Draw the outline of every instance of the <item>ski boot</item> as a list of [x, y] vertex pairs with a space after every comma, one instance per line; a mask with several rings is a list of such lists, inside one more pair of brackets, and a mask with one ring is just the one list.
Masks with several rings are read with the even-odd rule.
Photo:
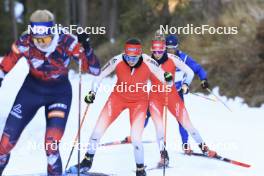
[[160, 152], [161, 158], [159, 162], [158, 161], [158, 166], [156, 167], [163, 167], [165, 165], [166, 168], [169, 164], [169, 158], [167, 150], [163, 150]]
[[131, 143], [131, 136], [127, 136], [126, 138], [125, 136], [125, 139], [121, 141], [121, 144], [126, 144]]
[[145, 166], [142, 164], [137, 164], [136, 175], [137, 176], [146, 176]]
[[[86, 153], [84, 158], [80, 164], [80, 173], [87, 173], [90, 169], [92, 165], [94, 155], [92, 154], [90, 154]], [[66, 173], [77, 174], [78, 172], [78, 164], [75, 165], [70, 167], [66, 172]]]
[[199, 147], [205, 156], [206, 155], [208, 157], [213, 158], [217, 156], [217, 153], [214, 151], [209, 149], [209, 148], [205, 143], [201, 143], [200, 145], [199, 143]]
[[190, 146], [191, 145], [187, 143], [183, 143], [182, 146], [182, 147], [184, 154], [189, 155], [190, 155], [194, 152], [193, 151]]

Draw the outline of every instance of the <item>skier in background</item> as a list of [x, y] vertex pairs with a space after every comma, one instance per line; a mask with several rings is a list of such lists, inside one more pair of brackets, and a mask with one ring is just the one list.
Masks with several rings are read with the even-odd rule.
[[[102, 72], [99, 77], [93, 82], [92, 89], [84, 100], [88, 103], [93, 103], [97, 90], [100, 85], [101, 80], [114, 71], [117, 76], [117, 82], [113, 91], [104, 106], [98, 119], [89, 141], [88, 151], [80, 164], [80, 172], [84, 173], [89, 171], [92, 165], [94, 156], [100, 139], [106, 130], [117, 118], [122, 111], [128, 108], [129, 112], [131, 129], [131, 139], [134, 150], [134, 155], [137, 169], [136, 170], [136, 176], [145, 176], [146, 174], [144, 164], [144, 155], [143, 146], [141, 141], [148, 104], [148, 93], [145, 88], [150, 77], [154, 77], [162, 83], [169, 82], [173, 84], [172, 79], [172, 75], [163, 71], [152, 58], [145, 54], [142, 54], [142, 47], [140, 41], [136, 39], [129, 39], [125, 45], [125, 52], [113, 57], [102, 69]], [[77, 173], [78, 169], [78, 165], [75, 165], [69, 168], [68, 173]], [[119, 89], [121, 85], [122, 89]]]
[[[201, 149], [204, 154], [210, 157], [216, 156], [216, 152], [209, 149], [201, 137], [199, 133], [194, 127], [191, 122], [187, 111], [182, 100], [179, 95], [177, 89], [173, 85], [171, 92], [168, 92], [168, 96], [163, 92], [158, 92], [150, 91], [149, 100], [149, 109], [152, 119], [154, 123], [157, 134], [157, 140], [160, 147], [161, 159], [159, 163], [158, 162], [158, 167], [169, 164], [169, 159], [168, 154], [166, 150], [164, 150], [164, 139], [163, 110], [166, 105], [168, 109], [182, 126], [190, 133]], [[189, 91], [189, 86], [191, 82], [194, 75], [193, 71], [177, 56], [166, 52], [166, 45], [164, 40], [152, 40], [152, 58], [156, 60], [162, 69], [166, 72], [173, 74], [173, 79], [175, 76], [175, 72], [176, 68], [184, 72], [186, 75], [185, 79], [182, 82], [181, 87], [179, 87], [179, 91], [183, 94], [187, 94]], [[151, 77], [151, 85], [159, 85], [162, 83], [154, 77]], [[166, 95], [168, 99], [167, 103], [165, 99]]]
[[[179, 43], [178, 38], [174, 35], [168, 35], [166, 38], [166, 52], [178, 56], [185, 64], [189, 66], [196, 75], [200, 77], [201, 82], [201, 86], [204, 90], [205, 89], [209, 88], [209, 84], [207, 80], [207, 74], [204, 68], [200, 65], [191, 57], [185, 53], [178, 49]], [[181, 90], [181, 88], [183, 84], [186, 79], [186, 75], [183, 71], [178, 68], [176, 68], [175, 81], [175, 85], [180, 97], [181, 97], [182, 101], [184, 101], [184, 98], [183, 93]], [[188, 133], [184, 127], [179, 123], [179, 131], [181, 136], [182, 142], [182, 148], [185, 154], [190, 154], [193, 152], [188, 141], [188, 137], [189, 137]], [[145, 124], [145, 128], [147, 126], [148, 122], [149, 119], [151, 115], [148, 110], [147, 117]]]
[[82, 70], [93, 75], [100, 75], [100, 66], [98, 60], [90, 47], [86, 35], [82, 34], [78, 36], [80, 44], [76, 36], [56, 30], [53, 34], [50, 29], [54, 24], [54, 16], [49, 10], [37, 10], [30, 16], [30, 27], [45, 29], [45, 32], [38, 30], [33, 30], [27, 31], [21, 35], [19, 39], [12, 44], [11, 51], [6, 54], [0, 64], [0, 86], [6, 74], [16, 65], [20, 58], [25, 57], [29, 66], [29, 73], [19, 91], [12, 108], [7, 118], [6, 122], [0, 143], [0, 175], [2, 175], [4, 169], [8, 163], [11, 151], [16, 144], [23, 130], [33, 118], [39, 108], [43, 106], [45, 107], [46, 126], [45, 145], [48, 166], [47, 169], [48, 175], [62, 175], [62, 164], [58, 146], [63, 135], [71, 106], [72, 96], [72, 89], [68, 77], [69, 65], [72, 57], [77, 62], [82, 61]]

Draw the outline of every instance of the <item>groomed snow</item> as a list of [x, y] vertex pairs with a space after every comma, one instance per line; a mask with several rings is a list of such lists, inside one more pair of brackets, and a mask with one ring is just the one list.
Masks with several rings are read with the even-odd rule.
[[[219, 161], [210, 160], [205, 158], [191, 157], [182, 155], [180, 147], [181, 142], [178, 130], [178, 124], [169, 112], [168, 121], [168, 149], [170, 157], [170, 164], [173, 168], [167, 169], [166, 176], [172, 176], [176, 175], [185, 176], [261, 176], [264, 174], [263, 168], [264, 158], [263, 152], [264, 144], [264, 120], [263, 116], [264, 112], [264, 105], [260, 108], [250, 108], [245, 104], [241, 98], [229, 99], [225, 97], [221, 97], [234, 111], [230, 112], [220, 103], [210, 101], [190, 94], [185, 96], [187, 109], [188, 109], [193, 123], [199, 131], [206, 142], [221, 155], [240, 161], [251, 164], [252, 168], [244, 168]], [[46, 157], [43, 149], [44, 145], [45, 124], [44, 111], [42, 107], [35, 117], [27, 127], [22, 134], [19, 141], [13, 150], [9, 164], [3, 174], [8, 175], [46, 173]], [[132, 146], [128, 145], [105, 147], [99, 148], [96, 154], [92, 171], [108, 173], [114, 173], [121, 176], [134, 176], [135, 165]], [[26, 61], [22, 58], [11, 73], [7, 75], [0, 90], [0, 128], [2, 132], [7, 117], [16, 95], [28, 71]], [[61, 146], [66, 146], [73, 141], [77, 131], [78, 113], [78, 74], [71, 71], [69, 76], [73, 87], [73, 100], [68, 122]], [[109, 93], [101, 93], [97, 95], [95, 103], [90, 106], [86, 121], [82, 131], [82, 143], [87, 143], [96, 121], [101, 110], [108, 97]], [[106, 132], [101, 141], [106, 142], [123, 138], [129, 134], [129, 127], [128, 112], [126, 109]], [[150, 167], [154, 167], [159, 159], [159, 154], [157, 144], [145, 144], [145, 164]], [[152, 122], [150, 122], [144, 133], [143, 140], [155, 140], [155, 131]], [[95, 77], [88, 75], [83, 75], [83, 87], [82, 96], [89, 91], [91, 80]], [[70, 146], [61, 148], [61, 152], [64, 168], [71, 148]], [[147, 171], [148, 176], [162, 176], [162, 170]], [[107, 85], [112, 85], [116, 82], [114, 78], [107, 78], [101, 83]], [[70, 164], [75, 164], [77, 161], [77, 152], [75, 151]], [[199, 151], [199, 150], [192, 140], [192, 146], [194, 150]], [[32, 144], [38, 144], [37, 150], [32, 148]], [[213, 92], [218, 95], [218, 88], [214, 88]], [[86, 106], [83, 101], [82, 106], [83, 112]], [[81, 150], [82, 157], [86, 150]]]

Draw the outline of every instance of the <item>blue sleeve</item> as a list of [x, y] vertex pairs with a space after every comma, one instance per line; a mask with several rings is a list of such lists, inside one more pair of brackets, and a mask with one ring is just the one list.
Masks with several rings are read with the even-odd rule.
[[189, 56], [187, 56], [185, 63], [192, 69], [195, 74], [199, 76], [200, 80], [208, 79], [207, 78], [207, 74], [203, 67], [199, 64], [193, 59]]
[[95, 54], [93, 49], [91, 47], [87, 53], [86, 51], [86, 56], [88, 60], [89, 68], [90, 72], [94, 75], [98, 76], [100, 73], [101, 72], [99, 59], [98, 58]]

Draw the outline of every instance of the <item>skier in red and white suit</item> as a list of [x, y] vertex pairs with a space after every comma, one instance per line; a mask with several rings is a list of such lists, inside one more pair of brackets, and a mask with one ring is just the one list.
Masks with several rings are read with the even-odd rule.
[[[105, 104], [90, 138], [88, 150], [83, 160], [80, 165], [81, 172], [86, 172], [91, 168], [93, 159], [96, 149], [96, 147], [105, 131], [124, 109], [129, 109], [130, 122], [131, 128], [131, 140], [134, 147], [134, 154], [137, 167], [136, 176], [145, 176], [146, 174], [144, 168], [144, 155], [143, 146], [141, 141], [148, 104], [148, 90], [146, 89], [147, 83], [150, 77], [154, 77], [162, 83], [168, 82], [172, 83], [172, 76], [167, 75], [150, 56], [142, 53], [141, 43], [136, 39], [129, 39], [125, 45], [125, 53], [120, 54], [112, 58], [102, 69], [101, 75], [93, 82], [92, 89], [86, 97], [85, 99], [87, 103], [92, 103], [95, 97], [95, 93], [100, 85], [101, 80], [114, 71], [117, 76], [117, 82], [113, 91]], [[78, 165], [75, 165], [70, 168], [68, 172], [76, 173]], [[121, 86], [123, 91], [119, 91]]]
[[[164, 147], [164, 135], [163, 114], [164, 106], [167, 105], [168, 109], [184, 128], [192, 135], [193, 139], [197, 142], [204, 153], [211, 157], [215, 156], [216, 152], [210, 150], [205, 144], [202, 138], [199, 133], [194, 127], [191, 122], [187, 111], [182, 100], [181, 99], [175, 87], [173, 86], [168, 93], [164, 92], [150, 91], [149, 100], [149, 108], [151, 115], [153, 121], [156, 129], [157, 135], [157, 140], [160, 147], [161, 159], [158, 165], [160, 166], [164, 164], [168, 166], [169, 160], [168, 154]], [[177, 67], [181, 70], [185, 72], [187, 76], [182, 86], [181, 90], [184, 94], [188, 93], [190, 84], [193, 78], [194, 74], [192, 70], [183, 62], [176, 56], [165, 52], [165, 40], [152, 40], [152, 58], [156, 60], [161, 68], [165, 71], [173, 74], [173, 79], [174, 81], [175, 71]], [[151, 81], [152, 85], [163, 85], [156, 77], [152, 76], [151, 75]], [[165, 100], [167, 96], [167, 101]]]

